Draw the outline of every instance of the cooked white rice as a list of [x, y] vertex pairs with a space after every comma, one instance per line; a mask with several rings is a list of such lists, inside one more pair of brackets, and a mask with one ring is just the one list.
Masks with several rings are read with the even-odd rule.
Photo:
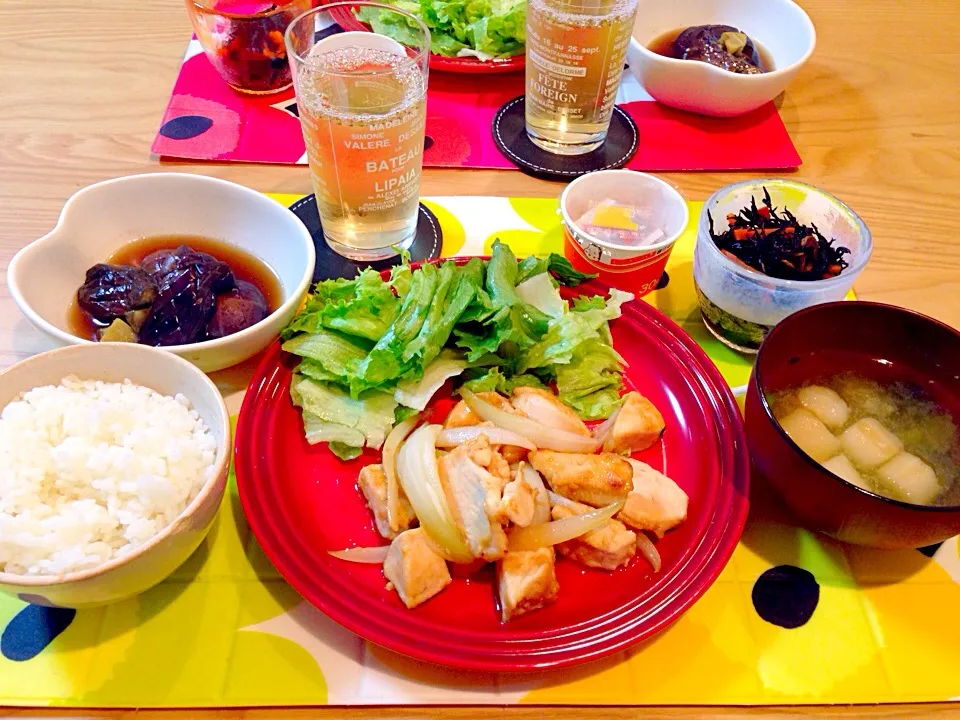
[[184, 396], [170, 397], [127, 381], [121, 384], [82, 380], [70, 375], [57, 386], [38, 387], [25, 393], [4, 408], [0, 417], [0, 570], [16, 574], [53, 575], [94, 567], [127, 553], [152, 538], [179, 516], [212, 474], [217, 448], [212, 434]]

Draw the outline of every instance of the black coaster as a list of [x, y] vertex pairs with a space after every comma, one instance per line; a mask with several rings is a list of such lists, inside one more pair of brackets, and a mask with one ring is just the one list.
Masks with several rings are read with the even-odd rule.
[[[316, 251], [316, 261], [313, 282], [329, 279], [356, 277], [362, 269], [369, 267], [379, 271], [393, 267], [400, 262], [400, 255], [373, 262], [365, 262], [355, 261], [342, 256], [332, 250], [325, 241], [318, 213], [315, 196], [310, 194], [290, 206], [290, 210], [304, 223], [313, 238]], [[442, 242], [442, 233], [436, 216], [425, 206], [421, 203], [419, 207], [418, 223], [415, 237], [409, 249], [412, 262], [432, 259], [440, 257]]]
[[632, 118], [620, 108], [615, 106], [608, 135], [603, 145], [590, 153], [570, 156], [550, 153], [536, 146], [528, 137], [525, 126], [525, 102], [523, 95], [510, 101], [500, 108], [494, 118], [492, 128], [494, 141], [500, 151], [523, 171], [536, 177], [549, 180], [567, 181], [589, 172], [623, 167], [637, 151], [639, 134], [637, 127]]

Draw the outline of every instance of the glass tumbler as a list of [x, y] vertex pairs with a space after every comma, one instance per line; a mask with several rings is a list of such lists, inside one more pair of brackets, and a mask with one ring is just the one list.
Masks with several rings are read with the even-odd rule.
[[312, 7], [312, 0], [279, 0], [275, 3], [246, 0], [187, 0], [187, 7], [196, 35], [212, 65], [229, 85], [240, 92], [251, 94], [266, 94], [278, 92], [291, 86], [291, 72], [284, 43], [284, 30], [294, 18]]
[[358, 261], [371, 261], [393, 256], [413, 242], [419, 214], [419, 188], [423, 153], [430, 36], [427, 27], [415, 16], [390, 6], [367, 2], [341, 2], [321, 6], [298, 17], [286, 31], [286, 44], [292, 64], [299, 114], [322, 227], [328, 245], [339, 254]]
[[525, 113], [527, 135], [535, 145], [550, 152], [566, 155], [584, 154], [597, 148], [606, 140], [638, 5], [638, 0], [527, 0]]

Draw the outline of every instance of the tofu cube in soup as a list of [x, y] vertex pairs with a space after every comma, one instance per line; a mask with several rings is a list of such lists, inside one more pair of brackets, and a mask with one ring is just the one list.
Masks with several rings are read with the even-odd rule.
[[823, 467], [848, 482], [862, 488], [873, 491], [868, 482], [864, 479], [851, 462], [845, 455], [840, 454], [822, 463]]
[[840, 441], [833, 435], [824, 423], [811, 412], [804, 408], [799, 408], [778, 420], [780, 425], [790, 438], [806, 453], [816, 461], [822, 462], [838, 454], [841, 449]]
[[390, 545], [383, 569], [385, 575], [408, 608], [413, 608], [421, 604], [443, 590], [452, 580], [444, 559], [434, 551], [421, 527], [400, 533]]
[[394, 538], [398, 533], [408, 529], [416, 523], [417, 518], [411, 505], [399, 484], [397, 485], [398, 495], [397, 510], [398, 532], [391, 531], [387, 510], [387, 482], [382, 464], [367, 465], [359, 472], [358, 485], [369, 507], [373, 513], [376, 526], [382, 537], [389, 539]]
[[632, 487], [633, 470], [625, 458], [613, 453], [585, 454], [540, 450], [531, 452], [528, 457], [532, 465], [544, 478], [553, 491], [569, 499], [599, 507], [625, 500]]
[[875, 470], [876, 478], [892, 496], [910, 503], [926, 505], [931, 504], [941, 492], [942, 488], [934, 470], [917, 456], [906, 452], [902, 452]]
[[625, 397], [603, 446], [604, 451], [625, 454], [641, 451], [654, 445], [661, 437], [665, 429], [665, 422], [659, 410], [646, 398], [638, 392], [630, 392]]
[[834, 391], [825, 387], [812, 385], [804, 387], [797, 391], [797, 398], [803, 407], [811, 412], [832, 431], [839, 431], [848, 421], [850, 412], [847, 403]]
[[895, 435], [888, 430], [877, 420], [873, 418], [864, 418], [855, 423], [840, 435], [840, 440], [844, 454], [852, 461], [855, 466], [864, 471], [871, 470], [891, 460], [903, 450], [903, 444]]
[[559, 587], [555, 571], [555, 556], [553, 548], [548, 547], [530, 551], [515, 551], [509, 552], [497, 562], [497, 577], [502, 619], [505, 623], [514, 618], [545, 606], [557, 598]]
[[[637, 541], [636, 534], [619, 521], [611, 519], [606, 521], [599, 527], [579, 537], [555, 546], [562, 555], [590, 567], [612, 570], [628, 563], [636, 553]], [[590, 508], [579, 503], [555, 505], [552, 510], [552, 519], [557, 520], [588, 512]]]

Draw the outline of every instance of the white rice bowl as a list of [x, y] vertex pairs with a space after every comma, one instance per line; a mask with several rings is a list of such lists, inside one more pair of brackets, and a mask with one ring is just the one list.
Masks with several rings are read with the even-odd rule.
[[130, 552], [170, 526], [214, 475], [217, 450], [215, 437], [183, 395], [170, 397], [130, 382], [114, 383], [81, 380], [69, 375], [59, 385], [34, 388], [8, 404], [0, 415], [0, 572], [36, 576], [55, 576], [96, 567]]

